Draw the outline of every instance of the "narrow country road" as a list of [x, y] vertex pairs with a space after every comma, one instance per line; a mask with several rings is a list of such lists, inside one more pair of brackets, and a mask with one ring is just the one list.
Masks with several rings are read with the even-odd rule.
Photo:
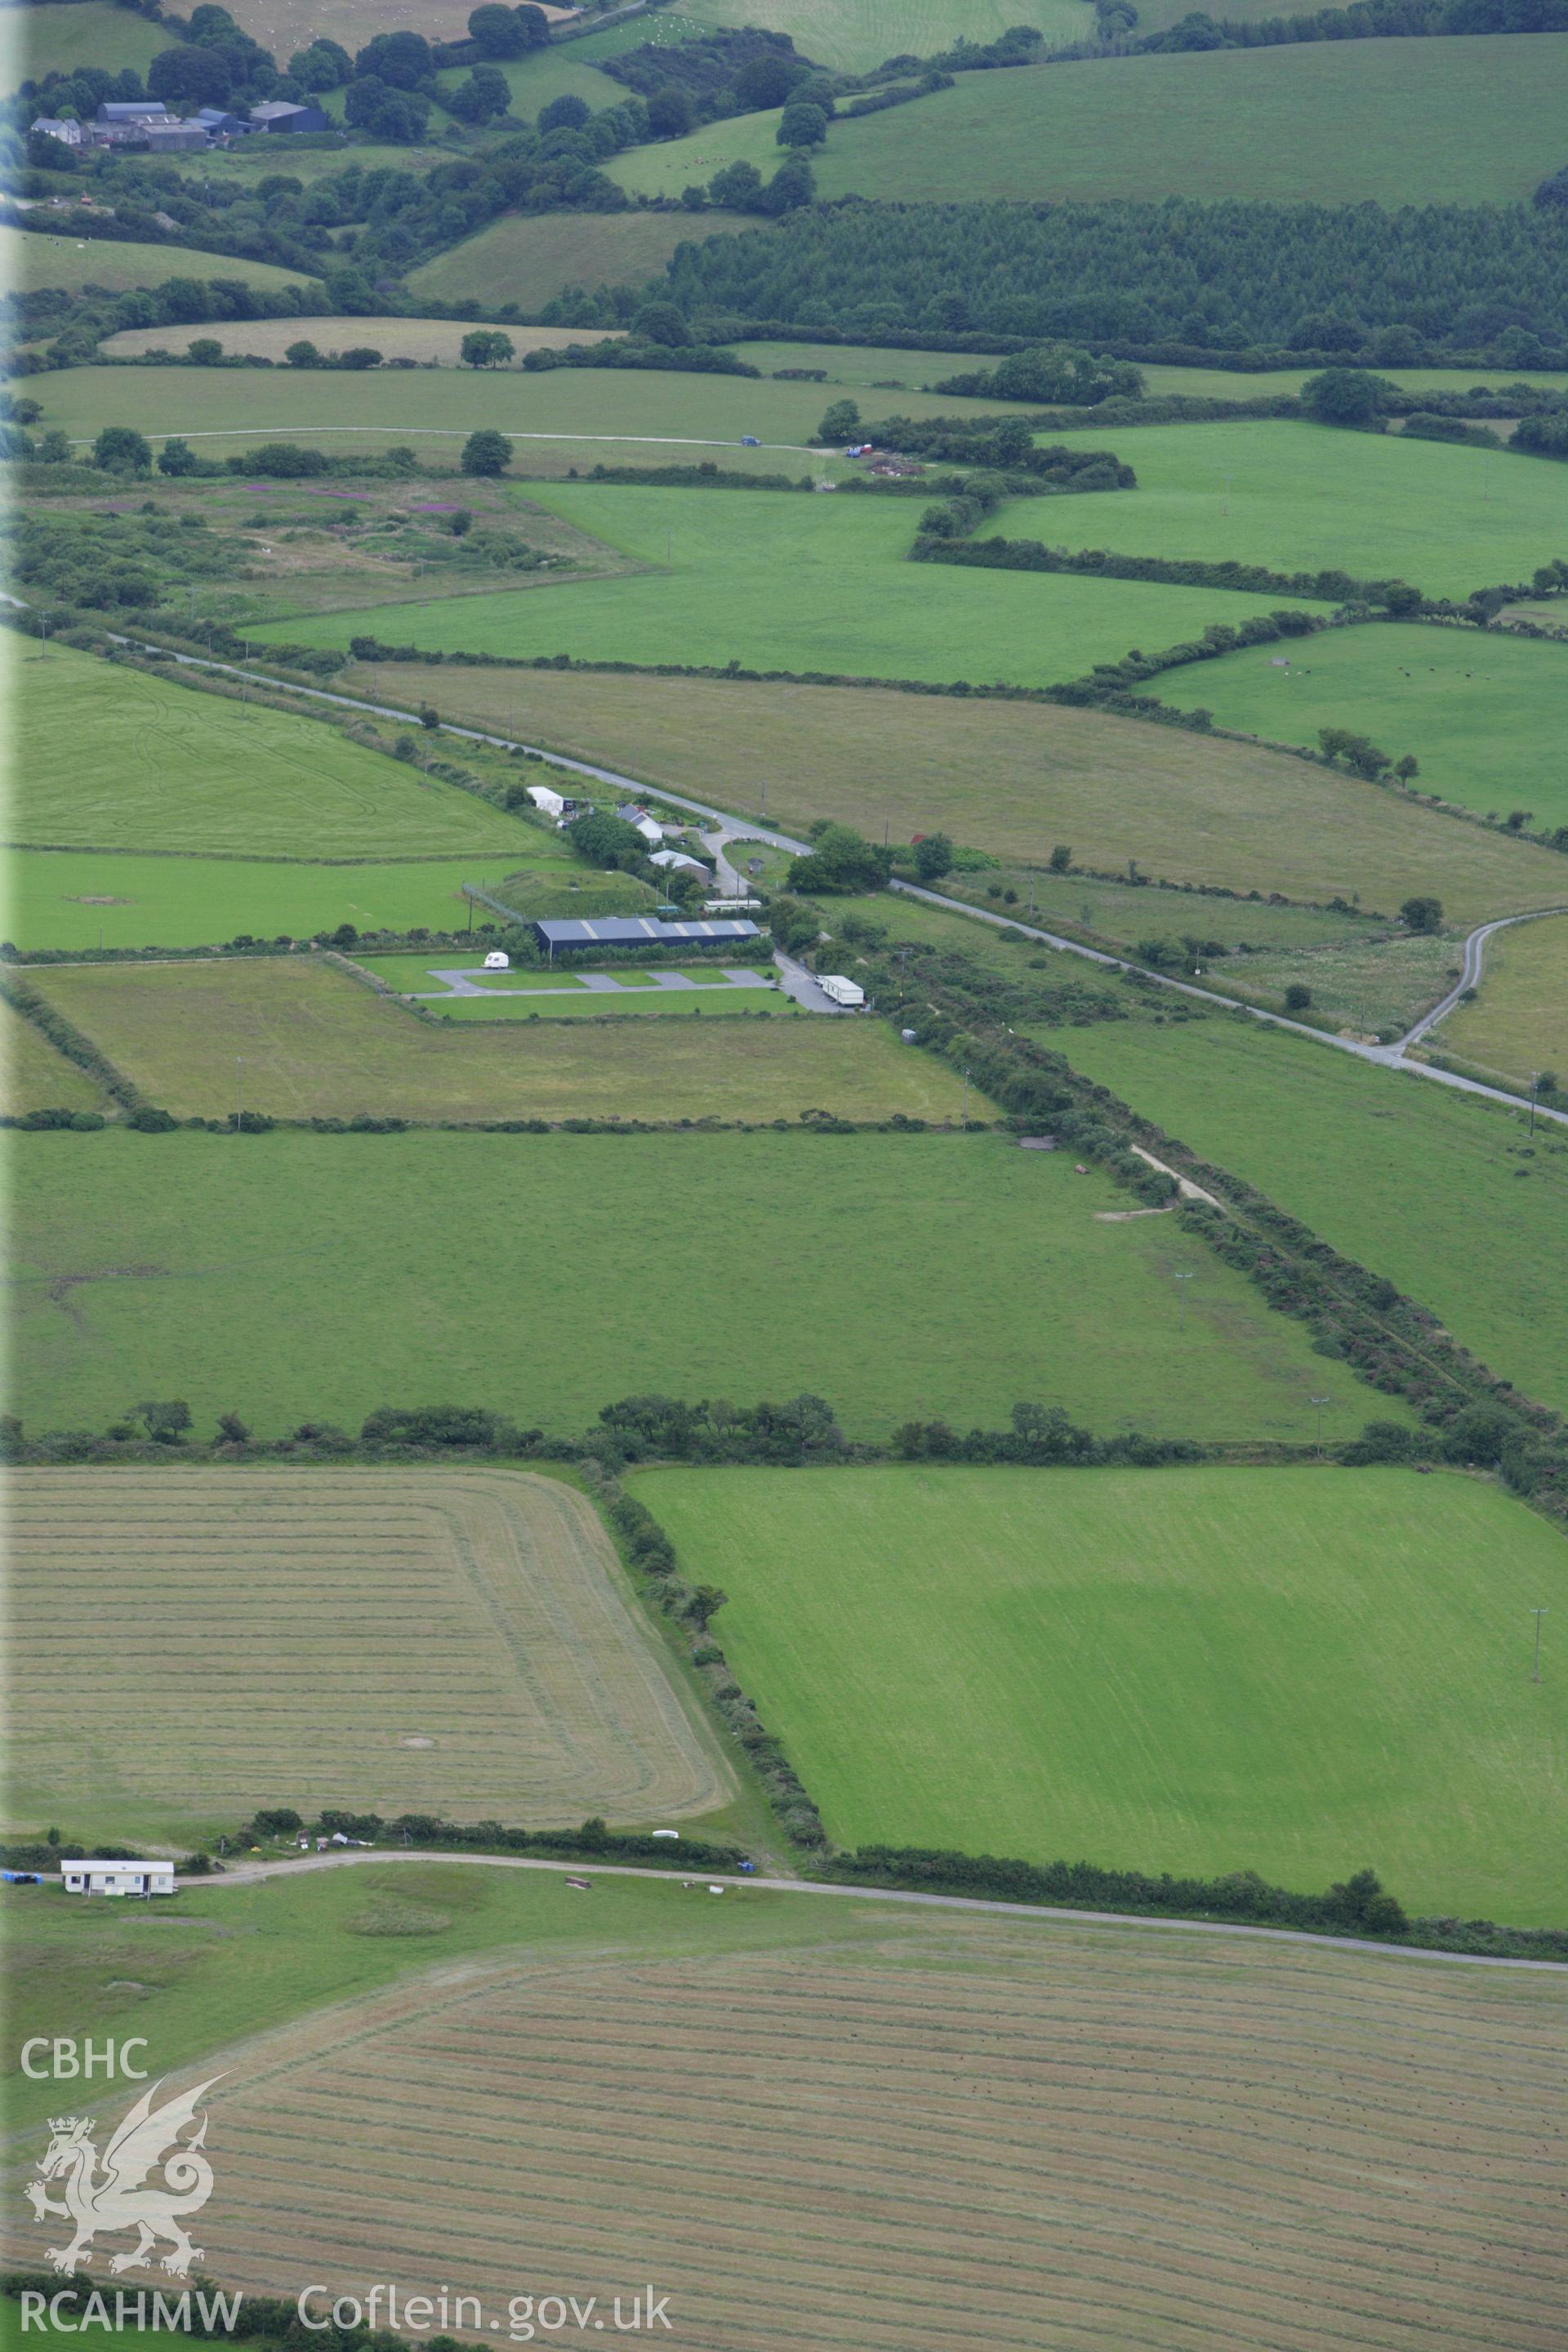
[[[691, 1878], [704, 1885], [897, 1904], [1059, 1924], [1141, 1928], [1210, 1936], [1239, 1936], [1412, 1960], [1568, 1973], [1568, 1962], [1449, 1953], [1301, 1930], [1121, 1914], [791, 1878], [733, 1875], [693, 1870]], [[441, 1862], [470, 1866], [541, 1871], [574, 1875], [671, 1881], [675, 1872], [644, 1867], [396, 1847], [330, 1852], [281, 1862], [236, 1865], [221, 1876], [182, 1878], [180, 1888], [193, 1890], [245, 1885], [327, 1869], [371, 1864]]]
[[1518, 924], [1568, 913], [1568, 908], [1547, 908], [1491, 920], [1472, 931], [1464, 941], [1461, 978], [1444, 998], [1399, 1039], [1394, 1050], [1402, 1055], [1406, 1048], [1428, 1035], [1454, 1009], [1468, 991], [1479, 985], [1486, 945], [1494, 934]]
[[[1366, 1045], [1260, 1008], [1051, 932], [916, 885], [895, 880], [890, 887], [895, 892], [1026, 937], [1109, 969], [1132, 973], [1164, 988], [1231, 1012], [1240, 1010], [1265, 1025], [1278, 1028], [1392, 1070], [1401, 1071], [1522, 1111], [1532, 1108], [1527, 1097], [1405, 1057], [1405, 1047], [1435, 1024], [1473, 981], [1462, 978], [1457, 991], [1410, 1033], [1388, 1045]], [[570, 772], [597, 781], [632, 798], [652, 792], [660, 800], [706, 819], [725, 839], [752, 838], [797, 856], [807, 853], [810, 844], [678, 792], [547, 748], [444, 720], [440, 731], [458, 738], [539, 757]], [[230, 663], [176, 653], [175, 664], [233, 677], [259, 687], [401, 722], [413, 719], [408, 710], [332, 691], [288, 683]], [[1533, 916], [1500, 919], [1479, 927], [1465, 940], [1465, 971], [1479, 973], [1486, 939], [1494, 931]], [[1536, 1104], [1534, 1116], [1568, 1128], [1568, 1111]], [[115, 643], [166, 656], [166, 651], [111, 632]], [[1568, 914], [1566, 907], [1538, 913]]]

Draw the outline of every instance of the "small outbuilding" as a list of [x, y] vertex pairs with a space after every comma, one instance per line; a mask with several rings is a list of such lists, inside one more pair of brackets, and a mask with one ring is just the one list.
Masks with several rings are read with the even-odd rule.
[[62, 1863], [59, 1874], [66, 1893], [147, 1898], [156, 1895], [173, 1895], [175, 1891], [174, 1861], [163, 1860], [147, 1861], [109, 1857], [90, 1857]]

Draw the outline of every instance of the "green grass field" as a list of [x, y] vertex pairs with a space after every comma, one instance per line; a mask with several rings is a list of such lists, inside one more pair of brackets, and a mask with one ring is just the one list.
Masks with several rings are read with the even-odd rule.
[[8, 1002], [0, 1002], [0, 1110], [9, 1117], [41, 1108], [102, 1111], [107, 1107], [103, 1093], [94, 1079], [56, 1050], [33, 1023], [16, 1013]]
[[[556, 1000], [540, 996], [538, 1023], [510, 1019], [435, 1027], [322, 959], [292, 958], [49, 968], [33, 974], [37, 989], [149, 1097], [181, 1117], [223, 1117], [233, 1106], [237, 1065], [243, 1060], [245, 1107], [280, 1118], [382, 1116], [467, 1121], [509, 1118], [793, 1119], [817, 1108], [861, 1121], [904, 1116], [956, 1122], [963, 1113], [963, 1080], [943, 1061], [909, 1051], [884, 1023], [811, 1019], [758, 992], [683, 991], [681, 1007], [694, 1017], [675, 1021], [551, 1019]], [[772, 1016], [714, 1021], [713, 1014], [757, 1014], [767, 1004]]]
[[1561, 1242], [1568, 1224], [1568, 1139], [1543, 1127], [1531, 1146], [1519, 1118], [1413, 1076], [1394, 1076], [1333, 1050], [1263, 1030], [1248, 1020], [1220, 1016], [1178, 1025], [1130, 1023], [1073, 1031], [1058, 1045], [1078, 1069], [1116, 1092], [1172, 1135], [1249, 1181], [1348, 1256], [1396, 1282], [1498, 1374], [1556, 1410], [1568, 1412], [1568, 1259]]
[[1207, 707], [1223, 728], [1315, 748], [1319, 729], [1335, 725], [1367, 734], [1394, 757], [1414, 753], [1420, 764], [1416, 790], [1432, 792], [1481, 814], [1529, 809], [1534, 824], [1549, 829], [1568, 821], [1568, 766], [1562, 755], [1563, 700], [1568, 691], [1568, 647], [1508, 635], [1397, 624], [1379, 625], [1317, 635], [1290, 651], [1288, 668], [1275, 667], [1267, 648], [1247, 650], [1159, 681], [1161, 697], [1179, 708]]
[[720, 1584], [730, 1597], [711, 1630], [842, 1843], [882, 1842], [1207, 1875], [1250, 1868], [1289, 1887], [1319, 1888], [1370, 1864], [1412, 1909], [1557, 1926], [1568, 1916], [1568, 1682], [1531, 1684], [1531, 1604], [1568, 1603], [1568, 1549], [1562, 1534], [1500, 1491], [1455, 1475], [1206, 1467], [1096, 1473], [905, 1468], [867, 1474], [668, 1470], [637, 1477], [634, 1489], [668, 1528], [688, 1575]]
[[[731, 346], [738, 356], [768, 373], [780, 367], [823, 369], [828, 383], [861, 390], [918, 387], [986, 364], [973, 353], [861, 344], [817, 343], [759, 340], [737, 341]], [[1318, 369], [1280, 369], [1259, 373], [1225, 368], [1140, 363], [1146, 398], [1161, 398], [1173, 394], [1246, 402], [1279, 394], [1295, 395]], [[1375, 370], [1381, 377], [1412, 392], [1466, 391], [1480, 382], [1493, 389], [1518, 383], [1556, 391], [1568, 385], [1568, 375], [1560, 372], [1391, 366]], [[885, 413], [878, 401], [861, 403], [868, 417]], [[1082, 412], [1084, 429], [1093, 429], [1095, 411]], [[1142, 439], [1128, 446], [1134, 458]]]
[[[718, 234], [764, 226], [756, 217], [709, 210], [698, 219], [676, 213], [553, 214], [531, 217], [506, 216], [409, 273], [406, 282], [413, 296], [456, 302], [472, 297], [489, 303], [515, 303], [528, 312], [541, 309], [565, 287], [634, 284], [659, 278], [679, 243]], [[567, 63], [574, 43], [551, 68], [586, 76], [587, 68]], [[615, 89], [605, 77], [594, 76], [603, 89]], [[597, 106], [619, 102], [601, 95]]]
[[961, 16], [943, 0], [682, 0], [682, 14], [699, 26], [742, 26], [760, 22], [792, 37], [798, 53], [839, 72], [865, 73], [898, 55], [929, 56], [950, 48], [960, 35], [977, 44], [992, 40], [1015, 25], [1025, 24], [1042, 32], [1047, 47], [1092, 37], [1093, 17], [1080, 0], [966, 0]]
[[331, 727], [262, 705], [244, 704], [92, 656], [60, 648], [19, 659], [14, 667], [14, 754], [21, 789], [12, 815], [13, 837], [26, 847], [53, 845], [384, 861], [390, 856], [521, 859], [552, 839], [470, 793], [424, 777], [416, 768], [351, 740]]
[[[1393, 912], [1414, 889], [1436, 891], [1452, 923], [1561, 902], [1567, 877], [1557, 855], [1433, 814], [1403, 797], [1279, 754], [1098, 712], [887, 691], [552, 672], [444, 668], [438, 673], [441, 707], [450, 717], [510, 733], [756, 817], [765, 786], [767, 815], [797, 835], [819, 816], [848, 821], [879, 838], [945, 829], [960, 842], [1044, 865], [1057, 844], [1071, 846], [1079, 866], [1124, 872], [1130, 857], [1144, 874], [1316, 901], [1357, 894], [1367, 908]], [[343, 673], [344, 691], [415, 706], [431, 690], [433, 673], [416, 667], [355, 665]], [[1157, 922], [1170, 928], [1169, 900], [1160, 896]], [[1349, 638], [1316, 636], [1312, 652]], [[1215, 901], [1194, 908], [1206, 929]], [[1205, 683], [1222, 665], [1210, 662], [1197, 674]]]
[[[927, 679], [1046, 683], [1072, 677], [1137, 645], [1163, 645], [1199, 632], [1213, 619], [1238, 620], [1280, 601], [1133, 583], [916, 566], [906, 562], [916, 516], [905, 501], [552, 484], [533, 486], [538, 503], [654, 570], [627, 578], [472, 597], [444, 605], [399, 604], [397, 639], [424, 648], [528, 655], [568, 651], [580, 658], [683, 663]], [[363, 614], [340, 613], [279, 624], [278, 633], [310, 644], [342, 645], [374, 624]], [[1080, 530], [1092, 530], [1117, 493], [1081, 500]]]
[[291, 861], [148, 855], [105, 851], [21, 851], [9, 857], [5, 936], [26, 951], [41, 948], [187, 947], [221, 944], [240, 935], [306, 939], [350, 921], [359, 930], [458, 929], [468, 922], [470, 909], [459, 888], [465, 881], [493, 887], [520, 853], [492, 848], [460, 860], [411, 860], [392, 864], [309, 865]]
[[[388, 439], [428, 438], [427, 459], [456, 458], [461, 440], [475, 428], [490, 427], [518, 436], [513, 467], [527, 471], [531, 436], [584, 441], [579, 464], [696, 462], [716, 446], [796, 478], [819, 470], [820, 454], [808, 446], [830, 396], [822, 386], [659, 371], [429, 372], [220, 371], [182, 367], [158, 370], [76, 369], [36, 378], [45, 412], [41, 428], [58, 425], [76, 438], [91, 439], [105, 423], [132, 425], [155, 439], [176, 434], [195, 439], [282, 436], [335, 450], [384, 447]], [[994, 413], [980, 403], [910, 394], [915, 414]], [[743, 435], [756, 435], [774, 454], [763, 459], [738, 447]], [[184, 329], [166, 331], [178, 351], [190, 340]], [[343, 332], [330, 321], [318, 334], [324, 343]], [[644, 447], [598, 448], [596, 442], [647, 444]], [[910, 536], [918, 514], [904, 516]], [[661, 451], [659, 443], [688, 445]]]
[[[355, 344], [369, 345], [388, 360], [402, 357], [447, 368], [458, 367], [460, 341], [472, 330], [473, 321], [356, 316], [351, 320], [304, 320], [281, 319], [219, 324], [215, 336], [227, 352], [264, 356], [281, 362], [288, 347], [302, 338], [313, 341], [325, 357]], [[108, 338], [101, 347], [110, 357], [132, 357], [162, 348], [183, 357], [190, 340], [204, 330], [165, 327], [128, 329]], [[556, 349], [587, 340], [580, 330], [511, 326], [505, 329], [519, 357], [538, 347]]]
[[[1214, 368], [1191, 368], [1152, 363], [1142, 366], [1146, 396], [1152, 398], [1176, 394], [1244, 401], [1275, 394], [1296, 394], [1317, 369], [1273, 370], [1261, 373]], [[1562, 390], [1568, 380], [1562, 373], [1522, 371], [1495, 367], [1475, 369], [1392, 366], [1374, 370], [1377, 374], [1412, 393], [1470, 390], [1479, 383], [1494, 390], [1517, 382], [1549, 390]]]
[[1017, 499], [1004, 506], [984, 531], [1075, 547], [1086, 543], [1120, 552], [1266, 564], [1282, 572], [1337, 566], [1358, 577], [1400, 576], [1435, 596], [1461, 596], [1493, 582], [1524, 578], [1568, 541], [1568, 467], [1466, 447], [1346, 431], [1289, 419], [1145, 427], [1122, 435], [1117, 446], [1138, 473], [1137, 489], [1071, 507], [1060, 499]]
[[24, 79], [40, 80], [52, 72], [71, 73], [83, 65], [111, 72], [130, 68], [142, 74], [155, 56], [171, 45], [171, 35], [156, 24], [108, 0], [77, 0], [77, 5], [37, 5], [16, 10], [10, 19], [16, 31], [7, 58], [7, 87]]
[[184, 247], [100, 238], [77, 239], [69, 235], [0, 228], [0, 271], [12, 289], [23, 292], [55, 287], [75, 293], [90, 284], [113, 292], [156, 286], [173, 278], [236, 278], [258, 289], [274, 290], [314, 283], [300, 273], [271, 265]]
[[[1503, 35], [1422, 41], [1415, 50], [1394, 39], [1089, 61], [1065, 68], [963, 74], [948, 90], [832, 129], [813, 166], [820, 196], [899, 201], [1163, 199], [1169, 196], [1334, 204], [1520, 203], [1557, 166], [1562, 140], [1554, 93], [1568, 68], [1568, 34], [1546, 34], [1525, 42]], [[776, 163], [776, 115], [740, 117], [615, 158], [605, 168], [629, 194], [674, 194], [733, 159]]]
[[1568, 919], [1550, 918], [1494, 936], [1489, 941], [1479, 998], [1450, 1014], [1430, 1041], [1445, 1052], [1499, 1075], [1513, 1087], [1528, 1092], [1532, 1076], [1547, 1070], [1568, 1085]]
[[[1391, 1408], [1310, 1349], [1300, 1326], [1266, 1311], [1254, 1290], [1163, 1217], [1100, 1223], [1127, 1198], [1060, 1156], [1021, 1153], [1006, 1137], [316, 1135], [146, 1136], [112, 1130], [93, 1137], [18, 1137], [10, 1182], [16, 1252], [14, 1406], [35, 1427], [105, 1426], [139, 1396], [185, 1395], [202, 1427], [231, 1407], [269, 1434], [315, 1416], [353, 1425], [379, 1404], [471, 1401], [568, 1433], [626, 1393], [771, 1398], [807, 1390], [826, 1397], [852, 1431], [884, 1431], [912, 1415], [999, 1426], [1020, 1396], [1060, 1401], [1089, 1424], [1226, 1437], [1310, 1435], [1311, 1393], [1332, 1393], [1338, 1427]], [[1173, 1272], [1194, 1272], [1183, 1331]]]

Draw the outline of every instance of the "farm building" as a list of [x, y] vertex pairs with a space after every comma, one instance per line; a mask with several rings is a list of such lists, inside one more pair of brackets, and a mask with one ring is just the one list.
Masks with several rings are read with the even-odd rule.
[[190, 152], [206, 149], [210, 142], [205, 126], [198, 120], [172, 120], [167, 122], [148, 122], [145, 132], [148, 148], [151, 152]]
[[622, 806], [616, 812], [621, 821], [633, 826], [648, 842], [658, 844], [663, 841], [663, 829], [644, 807], [634, 803]]
[[33, 133], [50, 137], [69, 147], [78, 147], [82, 143], [83, 134], [80, 123], [75, 121], [41, 117], [32, 122], [30, 129]]
[[532, 924], [537, 940], [552, 959], [557, 952], [601, 949], [619, 950], [646, 945], [678, 947], [735, 943], [737, 947], [762, 936], [756, 924], [748, 919], [719, 920], [667, 920], [640, 917], [588, 919], [540, 919]]
[[268, 133], [315, 133], [324, 131], [329, 128], [328, 119], [320, 108], [274, 100], [251, 108], [249, 121], [255, 130]]
[[210, 106], [199, 109], [194, 119], [201, 124], [210, 139], [236, 137], [247, 133], [250, 126], [243, 118], [225, 109]]
[[61, 1879], [66, 1892], [120, 1896], [172, 1895], [174, 1892], [174, 1864], [171, 1861], [147, 1861], [109, 1857], [91, 1857], [61, 1863]]
[[592, 807], [592, 803], [563, 794], [552, 788], [542, 784], [535, 784], [528, 786], [528, 795], [535, 809], [560, 821], [566, 821]]
[[711, 869], [695, 858], [684, 853], [666, 848], [650, 854], [649, 863], [665, 870], [676, 869], [686, 870], [700, 875], [705, 879], [711, 878]]

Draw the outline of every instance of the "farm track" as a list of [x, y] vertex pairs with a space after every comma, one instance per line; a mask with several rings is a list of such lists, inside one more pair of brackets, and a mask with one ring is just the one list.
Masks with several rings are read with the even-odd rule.
[[1556, 2352], [1563, 2276], [1552, 2211], [1557, 2126], [1548, 2053], [1561, 2007], [1545, 1980], [1398, 1972], [1302, 1947], [1176, 1944], [1062, 1922], [1044, 1944], [1020, 1919], [907, 1913], [869, 1943], [668, 1958], [608, 1948], [575, 1960], [514, 1955], [468, 1969], [447, 1969], [241, 2045], [213, 2122], [221, 2187], [203, 2221], [209, 2269], [228, 2286], [294, 2293], [309, 2279], [340, 2292], [394, 2278], [405, 2296], [446, 2283], [497, 2312], [518, 2292], [669, 2295], [678, 2342], [700, 2352], [969, 2352], [969, 2348], [1228, 2352]]
[[[1568, 1963], [1450, 1953], [1300, 1930], [1096, 1911], [784, 1877], [704, 1874], [704, 1882], [739, 1889], [753, 1888], [937, 1908], [943, 1913], [972, 1914], [1085, 1926], [1149, 1928], [1202, 1936], [1228, 1937], [1354, 1952], [1369, 1957], [1460, 1963], [1483, 1968], [1568, 1973]], [[185, 1881], [188, 1885], [236, 1886], [260, 1883], [269, 1878], [367, 1863], [451, 1861], [476, 1866], [579, 1874], [587, 1864], [528, 1857], [428, 1852], [411, 1848], [338, 1852], [278, 1863], [237, 1865], [219, 1880]], [[596, 1876], [668, 1880], [669, 1872], [620, 1864], [592, 1864]]]
[[[1380, 1066], [1405, 1072], [1518, 1109], [1531, 1108], [1526, 1098], [1405, 1055], [1415, 1033], [1388, 1046], [1369, 1045], [1257, 1007], [1052, 932], [902, 881], [889, 887], [912, 898], [993, 926], [1016, 930], [1026, 938], [1110, 970], [1133, 973], [1163, 988], [1230, 1012], [1240, 1010], [1260, 1023], [1355, 1055]], [[524, 752], [608, 785], [634, 799], [647, 789], [637, 778], [502, 735], [443, 721], [440, 731], [463, 739]], [[410, 714], [395, 707], [275, 679], [240, 666], [182, 654], [173, 656], [182, 666], [248, 680], [252, 683], [379, 717], [405, 719]], [[724, 840], [749, 838], [801, 856], [811, 845], [660, 785], [659, 798], [708, 819]], [[1568, 1112], [1537, 1105], [1536, 1116], [1568, 1127]], [[1467, 966], [1471, 941], [1498, 926], [1480, 925], [1467, 940]], [[150, 649], [127, 636], [113, 639], [144, 652]]]
[[[680, 1819], [723, 1804], [733, 1791], [727, 1767], [681, 1704], [654, 1643], [624, 1595], [612, 1552], [590, 1505], [569, 1486], [518, 1472], [82, 1472], [20, 1471], [13, 1485], [12, 1692], [16, 1729], [32, 1779], [64, 1796], [112, 1787], [155, 1819], [231, 1809], [242, 1818], [279, 1777], [388, 1811], [433, 1811], [458, 1819], [549, 1814]], [[74, 1627], [92, 1622], [97, 1660], [88, 1738], [59, 1718], [55, 1701], [75, 1650]], [[171, 1655], [183, 1664], [175, 1684], [161, 1670]]]

